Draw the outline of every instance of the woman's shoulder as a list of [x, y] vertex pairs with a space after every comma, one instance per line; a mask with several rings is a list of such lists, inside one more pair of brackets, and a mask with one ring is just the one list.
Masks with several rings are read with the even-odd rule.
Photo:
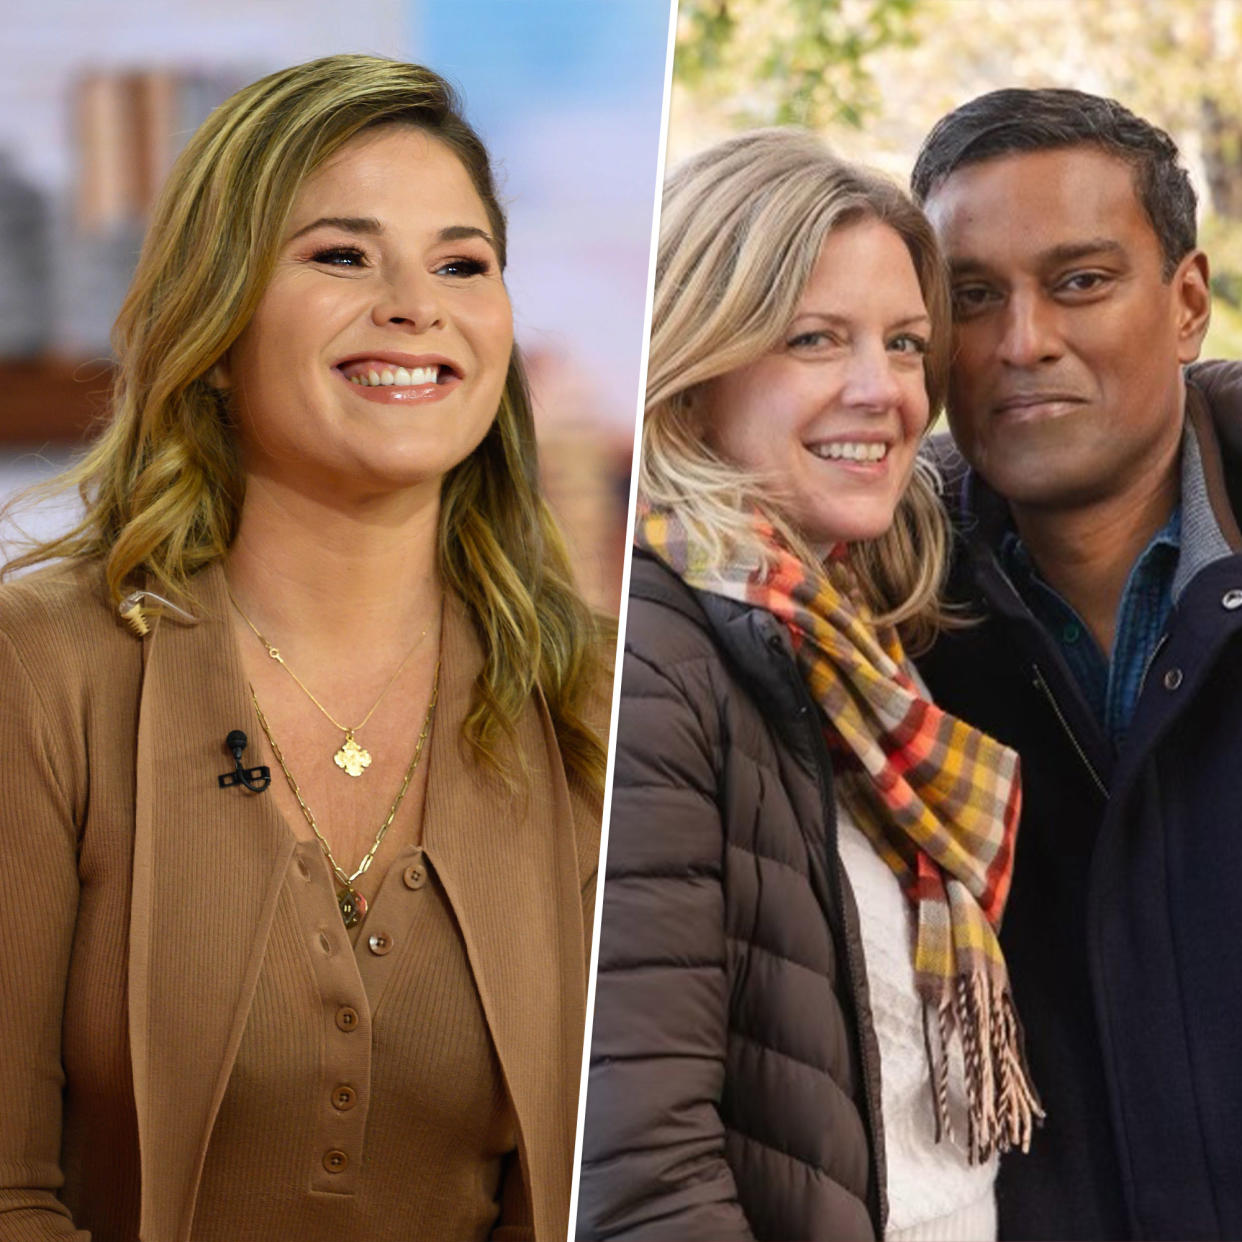
[[142, 640], [125, 623], [112, 603], [101, 560], [86, 558], [55, 563], [0, 585], [0, 698], [10, 712], [6, 724], [13, 728], [42, 727], [68, 748], [60, 757], [68, 767], [74, 755], [80, 761], [93, 744], [86, 739], [106, 740], [125, 728], [141, 687], [144, 652]]
[[632, 565], [625, 639], [625, 650], [664, 668], [672, 668], [679, 663], [717, 657], [717, 648], [710, 623], [695, 590], [687, 585], [663, 563], [640, 551], [636, 551]]
[[[92, 559], [60, 562], [0, 585], [0, 696], [5, 744], [31, 745], [40, 737], [71, 806], [83, 808], [91, 755], [113, 754], [128, 735], [142, 674], [143, 644], [126, 626], [111, 603], [101, 562]], [[112, 765], [122, 772], [124, 760]]]
[[138, 647], [135, 634], [127, 628], [111, 602], [101, 561], [92, 558], [59, 562], [0, 584], [0, 634], [18, 655], [30, 661], [44, 674], [78, 665], [83, 658], [94, 667], [113, 659], [132, 655]]

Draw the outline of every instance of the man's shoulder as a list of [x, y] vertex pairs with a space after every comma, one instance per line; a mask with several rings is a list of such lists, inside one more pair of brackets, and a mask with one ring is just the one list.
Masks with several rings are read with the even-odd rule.
[[1242, 362], [1230, 360], [1210, 360], [1193, 364], [1186, 368], [1185, 379], [1188, 386], [1198, 390], [1204, 398], [1211, 414], [1216, 432], [1225, 450], [1235, 456], [1242, 457]]
[[1211, 401], [1230, 406], [1242, 416], [1242, 361], [1215, 359], [1193, 363], [1187, 366], [1184, 373], [1187, 383], [1199, 388]]

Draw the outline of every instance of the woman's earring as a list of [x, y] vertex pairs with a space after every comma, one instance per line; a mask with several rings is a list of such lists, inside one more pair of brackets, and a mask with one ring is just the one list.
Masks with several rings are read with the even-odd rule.
[[216, 361], [203, 375], [205, 382], [218, 392], [224, 394], [231, 390], [232, 385], [230, 373], [226, 354]]

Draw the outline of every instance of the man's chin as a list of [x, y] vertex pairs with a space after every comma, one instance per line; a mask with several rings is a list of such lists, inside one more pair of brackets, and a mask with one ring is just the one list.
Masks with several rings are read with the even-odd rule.
[[1081, 459], [1060, 468], [1054, 460], [1044, 457], [1041, 461], [1026, 464], [1016, 462], [988, 463], [977, 471], [993, 490], [1012, 505], [1031, 510], [1065, 511], [1089, 507], [1115, 491], [1115, 480], [1103, 476], [1103, 472], [1083, 471]]

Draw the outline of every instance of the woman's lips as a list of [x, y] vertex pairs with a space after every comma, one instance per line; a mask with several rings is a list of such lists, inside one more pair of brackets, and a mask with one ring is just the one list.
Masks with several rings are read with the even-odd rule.
[[889, 456], [892, 446], [889, 442], [858, 438], [815, 442], [803, 445], [811, 455], [837, 471], [867, 479], [880, 478], [887, 473]]
[[[438, 380], [416, 383], [383, 383], [375, 385], [350, 378], [340, 367], [334, 369], [341, 380], [354, 394], [366, 400], [380, 404], [420, 404], [438, 401], [451, 393], [461, 381], [460, 376], [447, 368], [440, 368]], [[396, 368], [388, 367], [389, 371], [395, 374]], [[415, 374], [413, 378], [421, 379], [423, 375]]]

